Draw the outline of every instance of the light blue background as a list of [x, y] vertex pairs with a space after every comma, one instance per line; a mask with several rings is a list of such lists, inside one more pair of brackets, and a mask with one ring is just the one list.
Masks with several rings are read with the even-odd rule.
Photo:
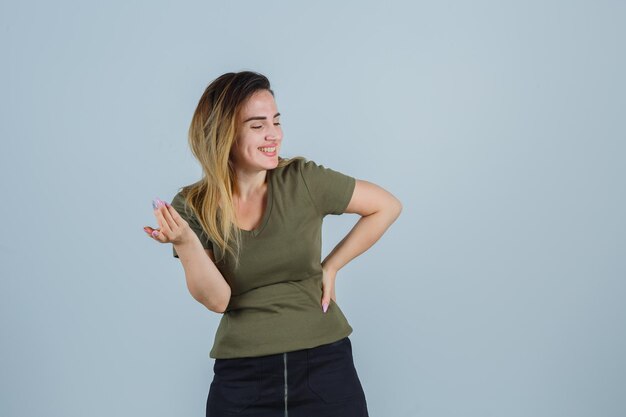
[[[337, 276], [337, 299], [353, 327], [353, 353], [372, 416], [485, 417], [626, 416], [625, 193], [626, 5], [620, 1], [288, 2], [23, 1], [1, 3], [1, 191], [0, 416], [203, 416], [214, 361], [207, 357], [220, 316], [205, 309], [189, 295], [180, 261], [172, 257], [170, 245], [160, 245], [144, 236], [143, 225], [156, 225], [150, 202], [156, 196], [169, 201], [180, 187], [198, 179], [201, 171], [188, 149], [186, 132], [198, 99], [209, 82], [226, 71], [254, 70], [266, 74], [273, 83], [285, 133], [283, 156], [303, 155], [324, 165], [384, 187], [404, 202], [403, 215], [372, 248], [342, 269]], [[350, 230], [357, 215], [328, 216], [324, 228], [324, 255]]]

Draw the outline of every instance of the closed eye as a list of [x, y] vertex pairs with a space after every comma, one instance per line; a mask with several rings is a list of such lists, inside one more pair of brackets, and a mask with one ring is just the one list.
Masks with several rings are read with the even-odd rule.
[[[264, 126], [252, 126], [253, 129], [259, 129], [263, 127]], [[274, 125], [281, 125], [279, 124], [281, 123], [278, 122], [274, 123]]]

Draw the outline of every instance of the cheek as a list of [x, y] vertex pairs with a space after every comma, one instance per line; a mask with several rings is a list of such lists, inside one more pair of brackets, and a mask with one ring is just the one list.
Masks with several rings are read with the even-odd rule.
[[256, 142], [250, 141], [245, 144], [241, 150], [242, 153], [252, 156], [255, 156], [259, 151], [257, 147], [258, 142]]
[[244, 153], [248, 152], [252, 149], [255, 148], [255, 140], [251, 135], [247, 135], [239, 138], [238, 145], [238, 150], [240, 153]]
[[231, 155], [235, 155], [237, 159], [247, 158], [245, 156], [251, 153], [250, 148], [243, 140], [241, 140], [236, 144], [235, 144], [231, 150]]

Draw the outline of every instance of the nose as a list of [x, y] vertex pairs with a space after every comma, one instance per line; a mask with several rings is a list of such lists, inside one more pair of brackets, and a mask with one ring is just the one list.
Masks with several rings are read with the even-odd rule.
[[275, 126], [274, 126], [272, 130], [270, 131], [266, 137], [267, 141], [268, 140], [278, 141], [280, 138], [280, 128]]

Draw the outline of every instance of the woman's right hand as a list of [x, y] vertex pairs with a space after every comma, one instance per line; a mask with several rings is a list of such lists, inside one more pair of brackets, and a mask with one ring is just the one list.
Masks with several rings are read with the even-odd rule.
[[193, 233], [189, 225], [169, 203], [156, 198], [153, 202], [154, 214], [160, 227], [156, 229], [145, 225], [144, 230], [148, 236], [161, 243], [183, 244], [188, 238], [189, 232]]

